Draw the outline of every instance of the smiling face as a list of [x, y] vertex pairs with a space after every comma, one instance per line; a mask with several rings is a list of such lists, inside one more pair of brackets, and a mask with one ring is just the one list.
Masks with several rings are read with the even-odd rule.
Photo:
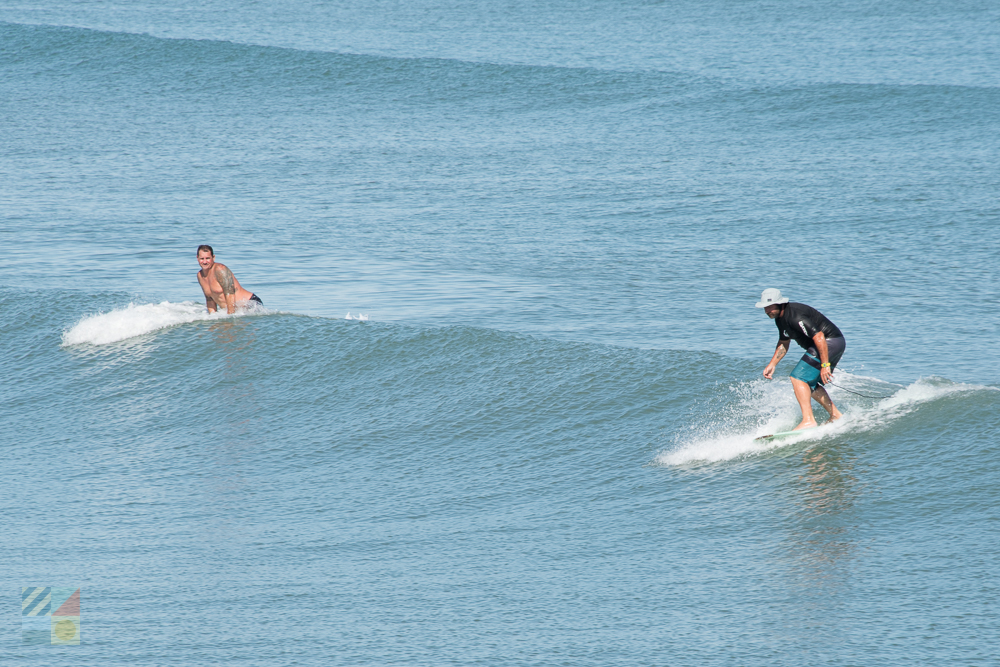
[[777, 304], [770, 304], [763, 309], [769, 318], [774, 319], [778, 317], [781, 311], [781, 306]]
[[207, 275], [207, 272], [211, 269], [214, 264], [214, 254], [205, 250], [199, 250], [197, 254], [197, 259], [203, 273]]

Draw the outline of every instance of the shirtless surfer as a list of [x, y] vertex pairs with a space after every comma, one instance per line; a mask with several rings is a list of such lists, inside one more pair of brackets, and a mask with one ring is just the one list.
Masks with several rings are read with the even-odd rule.
[[205, 295], [208, 312], [216, 312], [218, 308], [225, 307], [227, 314], [235, 313], [237, 305], [248, 306], [252, 303], [262, 306], [263, 304], [260, 298], [242, 287], [228, 267], [215, 261], [214, 251], [210, 245], [200, 245], [197, 251], [197, 258], [201, 269], [196, 276]]
[[841, 358], [846, 347], [846, 341], [840, 329], [817, 310], [801, 303], [790, 303], [788, 297], [782, 297], [780, 289], [765, 289], [756, 307], [763, 308], [768, 316], [774, 320], [779, 331], [779, 340], [772, 359], [763, 372], [764, 378], [771, 379], [777, 364], [787, 352], [792, 338], [807, 351], [790, 374], [794, 392], [802, 412], [802, 421], [793, 431], [817, 426], [810, 399], [815, 399], [830, 415], [830, 421], [835, 421], [842, 416], [830, 398], [823, 385], [832, 379], [832, 372]]

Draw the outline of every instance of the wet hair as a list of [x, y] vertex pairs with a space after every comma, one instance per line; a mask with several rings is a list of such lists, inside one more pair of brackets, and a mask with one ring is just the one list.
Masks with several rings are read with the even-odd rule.
[[203, 251], [206, 251], [210, 253], [210, 255], [214, 257], [214, 252], [212, 246], [203, 244], [198, 247], [196, 254], [197, 254]]

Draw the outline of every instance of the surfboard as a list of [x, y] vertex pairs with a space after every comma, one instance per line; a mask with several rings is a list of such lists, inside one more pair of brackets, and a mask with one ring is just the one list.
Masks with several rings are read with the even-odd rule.
[[777, 432], [773, 434], [765, 435], [755, 438], [755, 441], [766, 441], [775, 439], [779, 439], [795, 435], [801, 435], [806, 432], [814, 430], [819, 427], [812, 427], [810, 428], [791, 431]]

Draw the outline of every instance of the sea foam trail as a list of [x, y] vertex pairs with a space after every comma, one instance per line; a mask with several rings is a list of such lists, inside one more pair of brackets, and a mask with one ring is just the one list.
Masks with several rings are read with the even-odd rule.
[[[110, 312], [86, 316], [62, 335], [62, 345], [67, 346], [83, 344], [102, 345], [124, 340], [181, 324], [202, 320], [225, 318], [230, 316], [223, 313], [210, 314], [203, 305], [192, 302], [173, 303], [165, 301], [158, 304], [130, 304], [124, 308], [116, 309]], [[256, 312], [251, 309], [248, 313]]]
[[[718, 462], [766, 452], [809, 440], [820, 440], [879, 429], [928, 403], [952, 394], [982, 391], [999, 391], [993, 387], [956, 383], [936, 378], [922, 378], [903, 388], [881, 382], [881, 389], [871, 389], [871, 379], [840, 372], [837, 382], [851, 390], [890, 394], [868, 406], [847, 401], [848, 394], [833, 389], [831, 394], [844, 416], [836, 422], [775, 441], [757, 441], [756, 437], [793, 428], [801, 416], [788, 384], [756, 380], [742, 387], [739, 406], [709, 431], [679, 440], [679, 446], [673, 450], [660, 453], [652, 462], [657, 465], [676, 466], [699, 462]], [[758, 415], [756, 424], [748, 426], [746, 416], [750, 412]], [[814, 405], [818, 418], [825, 415], [821, 408]], [[892, 386], [891, 394], [885, 389]]]

